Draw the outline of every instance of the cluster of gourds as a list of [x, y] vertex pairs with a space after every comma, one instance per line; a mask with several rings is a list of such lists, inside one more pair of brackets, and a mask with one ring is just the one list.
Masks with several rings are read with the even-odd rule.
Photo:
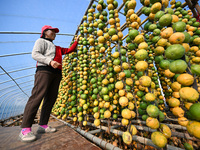
[[[136, 0], [123, 0], [124, 4], [124, 14], [126, 17], [126, 27], [128, 30], [128, 35], [124, 37], [119, 18], [118, 3], [116, 0], [99, 0], [97, 5], [93, 4], [88, 11], [87, 16], [83, 17], [84, 21], [79, 28], [81, 36], [78, 45], [77, 51], [65, 56], [63, 63], [62, 80], [60, 85], [58, 97], [52, 112], [59, 118], [65, 119], [70, 116], [74, 121], [82, 122], [85, 127], [89, 119], [94, 117], [94, 125], [99, 127], [101, 119], [114, 120], [121, 120], [122, 126], [128, 126], [134, 118], [140, 118], [145, 121], [147, 126], [152, 129], [158, 129], [158, 131], [152, 133], [151, 138], [154, 144], [160, 147], [164, 147], [167, 143], [167, 138], [171, 138], [171, 131], [169, 127], [163, 123], [165, 119], [176, 118], [179, 124], [187, 127], [188, 132], [197, 138], [200, 138], [200, 105], [199, 101], [200, 87], [199, 83], [200, 75], [200, 23], [195, 20], [192, 16], [191, 10], [185, 10], [182, 6], [181, 2], [172, 0], [169, 5], [169, 0], [142, 0], [140, 1], [144, 6], [140, 12], [148, 18], [146, 23], [142, 25], [140, 17], [135, 12]], [[123, 137], [125, 143], [130, 144], [132, 135], [137, 134], [137, 129], [132, 125], [133, 132], [124, 132]], [[141, 25], [144, 30], [139, 30]]]

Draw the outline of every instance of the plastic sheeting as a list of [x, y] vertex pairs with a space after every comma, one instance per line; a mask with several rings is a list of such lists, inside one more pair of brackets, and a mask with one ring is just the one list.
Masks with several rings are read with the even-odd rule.
[[[60, 30], [60, 34], [75, 34], [77, 28], [90, 1], [91, 0], [82, 0], [64, 1], [60, 0], [56, 1], [49, 0], [39, 1], [40, 0], [32, 1], [25, 1], [22, 3], [12, 0], [6, 1], [0, 1], [0, 18], [1, 22], [0, 27], [0, 46], [0, 65], [3, 69], [0, 68], [0, 120], [6, 119], [12, 116], [15, 116], [23, 113], [26, 103], [31, 93], [33, 87], [34, 81], [34, 77], [36, 66], [36, 61], [32, 59], [31, 54], [32, 49], [35, 41], [40, 37], [40, 34], [9, 34], [9, 32], [26, 32], [40, 33], [42, 26], [46, 25], [50, 25], [54, 27], [58, 27]], [[73, 39], [73, 36], [61, 35], [57, 35], [56, 39], [54, 43], [62, 47], [68, 47]], [[9, 74], [7, 74], [2, 70], [4, 70]], [[14, 80], [14, 81], [10, 78], [11, 76]], [[2, 32], [8, 32], [7, 34]]]

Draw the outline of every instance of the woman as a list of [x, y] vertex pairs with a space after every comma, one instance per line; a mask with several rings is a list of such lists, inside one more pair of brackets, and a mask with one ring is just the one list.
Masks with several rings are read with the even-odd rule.
[[37, 68], [36, 70], [34, 86], [32, 90], [32, 94], [27, 103], [24, 111], [23, 120], [21, 125], [22, 129], [19, 135], [20, 140], [24, 142], [30, 142], [36, 140], [36, 137], [31, 130], [32, 125], [36, 114], [42, 100], [44, 98], [38, 129], [37, 133], [48, 133], [55, 132], [57, 129], [47, 126], [48, 122], [52, 108], [56, 100], [58, 92], [60, 81], [62, 77], [62, 55], [67, 54], [73, 52], [76, 48], [78, 42], [79, 36], [78, 36], [76, 41], [72, 45], [70, 48], [64, 48], [54, 45], [53, 40], [55, 40], [56, 35], [59, 31], [59, 28], [54, 28], [48, 25], [42, 27], [41, 33], [41, 37], [36, 41], [32, 51], [32, 58], [37, 61]]

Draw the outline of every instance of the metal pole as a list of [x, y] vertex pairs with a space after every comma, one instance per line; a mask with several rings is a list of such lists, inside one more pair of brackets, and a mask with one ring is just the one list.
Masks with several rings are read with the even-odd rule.
[[[0, 34], [42, 34], [39, 32], [29, 32], [15, 31], [0, 31]], [[63, 33], [58, 33], [55, 35], [63, 35], [70, 36], [74, 36], [74, 34], [69, 34], [65, 33], [67, 34]]]
[[191, 0], [191, 2], [196, 9], [198, 14], [200, 15], [200, 7], [198, 3], [198, 0]]
[[9, 73], [4, 70], [2, 66], [0, 66], [1, 69], [12, 79], [22, 92], [26, 95], [28, 96], [26, 97], [29, 97], [21, 88], [18, 84], [9, 74]]
[[[132, 137], [133, 140], [141, 143], [147, 145], [149, 145], [158, 149], [161, 149], [154, 144], [153, 143], [151, 140], [146, 138], [135, 135], [133, 136]], [[122, 136], [123, 135], [123, 131], [118, 130], [114, 129], [110, 129], [110, 130], [110, 132], [111, 132], [118, 135]], [[169, 145], [168, 143], [166, 146], [168, 150], [183, 150], [183, 149]], [[108, 127], [102, 126], [97, 126], [97, 128], [101, 128], [101, 129], [106, 131], [109, 130], [109, 129]], [[91, 126], [96, 127], [95, 125], [89, 122], [87, 124]]]
[[[0, 89], [0, 91], [11, 88], [17, 86], [15, 85], [7, 87], [6, 88]], [[25, 82], [19, 83], [19, 85], [33, 81], [35, 80], [30, 80]]]
[[[182, 130], [187, 130], [186, 127], [184, 127], [180, 125], [166, 124], [165, 125], [169, 126], [169, 128], [177, 129]], [[137, 120], [131, 120], [131, 123], [145, 124], [147, 123], [145, 121]], [[112, 121], [111, 122], [113, 125], [120, 124], [122, 123], [116, 122], [112, 122]], [[100, 122], [107, 123], [107, 121], [105, 120], [100, 120], [102, 121]], [[119, 118], [118, 121], [121, 121], [121, 118]], [[94, 120], [94, 118], [90, 118], [92, 117], [89, 118]]]
[[23, 118], [23, 116], [20, 117], [11, 123], [8, 124], [3, 127], [5, 127], [9, 126]]
[[200, 15], [200, 7], [198, 3], [196, 3], [195, 6], [196, 9], [199, 15]]
[[[177, 132], [172, 131], [172, 136], [180, 137], [182, 138], [186, 138], [190, 140], [196, 141], [200, 141], [200, 140], [194, 137], [191, 137], [189, 134]], [[151, 132], [153, 132], [157, 131], [157, 130], [149, 128], [149, 127], [137, 125], [133, 125], [139, 130]], [[168, 125], [170, 128], [175, 129], [182, 129], [183, 127], [179, 125], [172, 125], [166, 124], [164, 125]], [[147, 123], [143, 123], [146, 121], [140, 122], [140, 120], [132, 120], [131, 123], [139, 123], [145, 124]], [[118, 122], [112, 122], [111, 121], [112, 125], [118, 125], [122, 126], [122, 123]], [[106, 123], [107, 123], [109, 122], [105, 120], [101, 120], [101, 122]], [[185, 126], [184, 129], [186, 130]]]
[[90, 140], [99, 146], [104, 149], [111, 150], [122, 150], [118, 147], [115, 147], [115, 146], [97, 137], [79, 128], [77, 128], [74, 126], [62, 120], [55, 117], [56, 116], [51, 115], [52, 117], [61, 122], [65, 124], [73, 129], [79, 133], [83, 136]]
[[[1, 44], [6, 43], [34, 43], [36, 41], [0, 41], [0, 43], [3, 43]], [[67, 42], [64, 41], [56, 41], [56, 40], [53, 42], [58, 43], [72, 43], [70, 42], [65, 41]]]
[[34, 41], [0, 41], [0, 43], [32, 43], [36, 41]]
[[88, 131], [88, 133], [93, 134], [94, 134], [98, 133], [102, 131], [101, 129], [95, 129], [97, 130]]
[[[98, 133], [102, 131], [101, 129], [95, 129], [97, 130], [88, 131], [88, 133], [93, 134], [94, 134]], [[109, 127], [112, 129], [117, 128], [122, 126], [116, 125], [114, 126]]]
[[[13, 90], [12, 90], [8, 92], [1, 95], [0, 98], [5, 95], [13, 91], [18, 90], [18, 88]], [[27, 87], [31, 85], [33, 84], [28, 85], [21, 88], [23, 88]], [[28, 95], [28, 97], [29, 97], [29, 96]]]
[[186, 4], [188, 3], [184, 2], [181, 7], [184, 8], [186, 6], [188, 5]]
[[0, 55], [0, 57], [4, 57], [13, 56], [20, 55], [31, 54], [33, 52], [25, 52], [27, 53], [22, 53], [12, 54]]
[[194, 8], [194, 7], [191, 1], [189, 0], [185, 0], [188, 6], [191, 10], [194, 16], [195, 17], [199, 16], [198, 15], [195, 9]]
[[[15, 80], [20, 79], [26, 77], [32, 76], [36, 74], [31, 74], [29, 75], [24, 76], [17, 78], [13, 79]], [[1, 84], [6, 83], [14, 80], [8, 80], [0, 83]]]
[[[8, 73], [12, 73], [16, 72], [30, 69], [35, 68], [37, 68], [35, 66], [33, 67], [29, 67], [20, 69], [7, 72]], [[0, 74], [1, 75], [3, 75], [7, 73], [4, 73], [6, 72]]]
[[[86, 10], [84, 14], [84, 16], [87, 14], [89, 9], [92, 5], [94, 1], [95, 0], [90, 0], [90, 2], [87, 9]], [[83, 17], [79, 25], [78, 26], [76, 31], [75, 34], [76, 36], [78, 33], [80, 25], [83, 23], [83, 20], [84, 22]], [[73, 42], [74, 38], [74, 36], [72, 40]]]

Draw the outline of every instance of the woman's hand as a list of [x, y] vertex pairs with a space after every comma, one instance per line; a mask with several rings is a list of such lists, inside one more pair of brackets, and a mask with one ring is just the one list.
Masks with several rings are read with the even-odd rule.
[[59, 68], [57, 67], [61, 65], [61, 64], [55, 61], [51, 61], [50, 64], [54, 69]]
[[77, 43], [80, 37], [80, 35], [78, 35], [78, 37], [76, 39]]

